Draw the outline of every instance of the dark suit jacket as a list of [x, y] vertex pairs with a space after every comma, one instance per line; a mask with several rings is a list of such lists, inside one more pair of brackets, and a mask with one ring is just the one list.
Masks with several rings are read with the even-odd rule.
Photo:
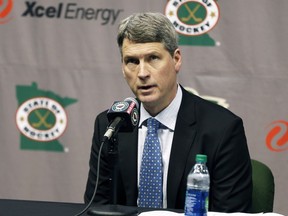
[[[167, 185], [167, 207], [174, 209], [184, 209], [187, 178], [189, 172], [195, 163], [195, 157], [197, 153], [206, 154], [208, 159], [207, 164], [210, 175], [210, 191], [209, 210], [221, 212], [246, 212], [250, 209], [252, 193], [252, 177], [251, 164], [244, 130], [242, 120], [237, 116], [228, 110], [220, 106], [193, 95], [182, 88], [183, 96], [176, 123], [170, 158]], [[131, 133], [118, 133], [118, 135], [114, 140], [117, 144], [118, 149], [117, 168], [117, 182], [118, 190], [115, 203], [123, 205], [137, 206], [137, 154], [138, 132], [137, 128]], [[108, 122], [105, 111], [98, 115], [96, 119], [90, 160], [90, 169], [84, 198], [86, 203], [91, 199], [95, 186], [97, 166], [97, 161], [100, 143], [107, 126]], [[111, 202], [111, 166], [113, 158], [108, 152], [110, 144], [102, 146], [101, 161], [98, 189], [94, 201], [103, 204]]]

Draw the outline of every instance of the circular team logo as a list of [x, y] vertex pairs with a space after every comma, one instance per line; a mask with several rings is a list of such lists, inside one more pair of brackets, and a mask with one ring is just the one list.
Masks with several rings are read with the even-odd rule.
[[28, 100], [23, 103], [18, 109], [16, 115], [16, 123], [18, 128], [23, 135], [32, 140], [45, 142], [54, 140], [59, 138], [64, 132], [67, 126], [67, 116], [65, 111], [63, 107], [56, 101], [49, 98], [43, 97], [37, 97]]
[[219, 14], [220, 16], [218, 4], [213, 0], [185, 0], [187, 1], [179, 0], [169, 0], [166, 6], [165, 14], [170, 20], [173, 24], [177, 32], [184, 35], [190, 36], [194, 36], [201, 35], [209, 31], [214, 28], [217, 23], [219, 19]]
[[116, 112], [120, 112], [125, 110], [129, 107], [129, 103], [125, 101], [123, 101], [115, 103], [112, 107], [112, 111]]
[[0, 0], [0, 24], [6, 23], [10, 18], [9, 19], [9, 14], [11, 13], [13, 6], [13, 1], [11, 0]]
[[139, 116], [137, 108], [134, 108], [132, 112], [131, 119], [131, 121], [134, 127], [135, 126], [138, 124]]

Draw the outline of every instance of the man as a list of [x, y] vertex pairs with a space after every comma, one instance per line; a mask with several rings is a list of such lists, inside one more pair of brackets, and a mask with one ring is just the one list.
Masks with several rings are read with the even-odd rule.
[[[141, 185], [143, 181], [141, 174], [143, 166], [141, 161], [144, 157], [145, 139], [147, 132], [147, 119], [152, 118], [157, 120], [161, 126], [158, 130], [159, 141], [161, 148], [162, 171], [161, 208], [184, 209], [187, 178], [189, 172], [195, 163], [196, 154], [206, 154], [208, 159], [207, 165], [210, 173], [210, 187], [209, 210], [221, 212], [248, 212], [251, 204], [252, 188], [251, 165], [243, 124], [240, 118], [226, 109], [202, 99], [186, 91], [177, 81], [177, 76], [180, 70], [182, 58], [177, 41], [177, 35], [173, 26], [167, 17], [159, 13], [138, 13], [130, 16], [120, 23], [117, 40], [121, 55], [123, 75], [132, 91], [140, 102], [140, 119], [138, 127], [131, 133], [119, 133], [115, 138], [118, 147], [117, 178], [118, 191], [116, 197], [117, 204], [133, 206], [141, 206]], [[103, 136], [109, 123], [106, 116], [107, 110], [96, 117], [91, 153], [89, 177], [87, 183], [85, 195], [85, 202], [90, 202], [95, 186], [97, 171], [97, 162], [100, 145]], [[98, 187], [94, 202], [104, 204], [111, 202], [111, 163], [107, 145], [105, 145], [102, 152]]]

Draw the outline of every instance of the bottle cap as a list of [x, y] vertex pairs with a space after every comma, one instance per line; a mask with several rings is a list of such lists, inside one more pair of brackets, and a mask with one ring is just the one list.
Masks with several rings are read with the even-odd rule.
[[206, 163], [207, 161], [207, 155], [201, 154], [197, 154], [196, 157], [196, 162], [202, 162]]

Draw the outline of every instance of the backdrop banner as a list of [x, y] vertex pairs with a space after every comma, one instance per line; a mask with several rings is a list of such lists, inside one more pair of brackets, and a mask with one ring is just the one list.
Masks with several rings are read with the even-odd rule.
[[137, 0], [132, 2], [128, 0], [56, 0], [52, 1], [38, 0], [1, 0], [0, 5], [0, 171], [0, 198], [70, 202], [83, 202], [83, 196], [88, 173], [88, 164], [95, 118], [98, 113], [110, 107], [114, 101], [133, 96], [122, 75], [120, 56], [116, 41], [117, 28], [120, 20], [135, 12], [161, 12], [169, 18], [179, 33], [179, 42], [184, 61], [179, 76], [179, 82], [193, 93], [233, 111], [243, 119], [251, 157], [268, 165], [274, 174], [276, 186], [274, 208], [276, 213], [288, 214], [287, 196], [288, 130], [288, 60], [288, 45], [287, 41], [288, 31], [287, 19], [288, 1], [284, 0], [273, 1], [269, 0], [170, 0]]

